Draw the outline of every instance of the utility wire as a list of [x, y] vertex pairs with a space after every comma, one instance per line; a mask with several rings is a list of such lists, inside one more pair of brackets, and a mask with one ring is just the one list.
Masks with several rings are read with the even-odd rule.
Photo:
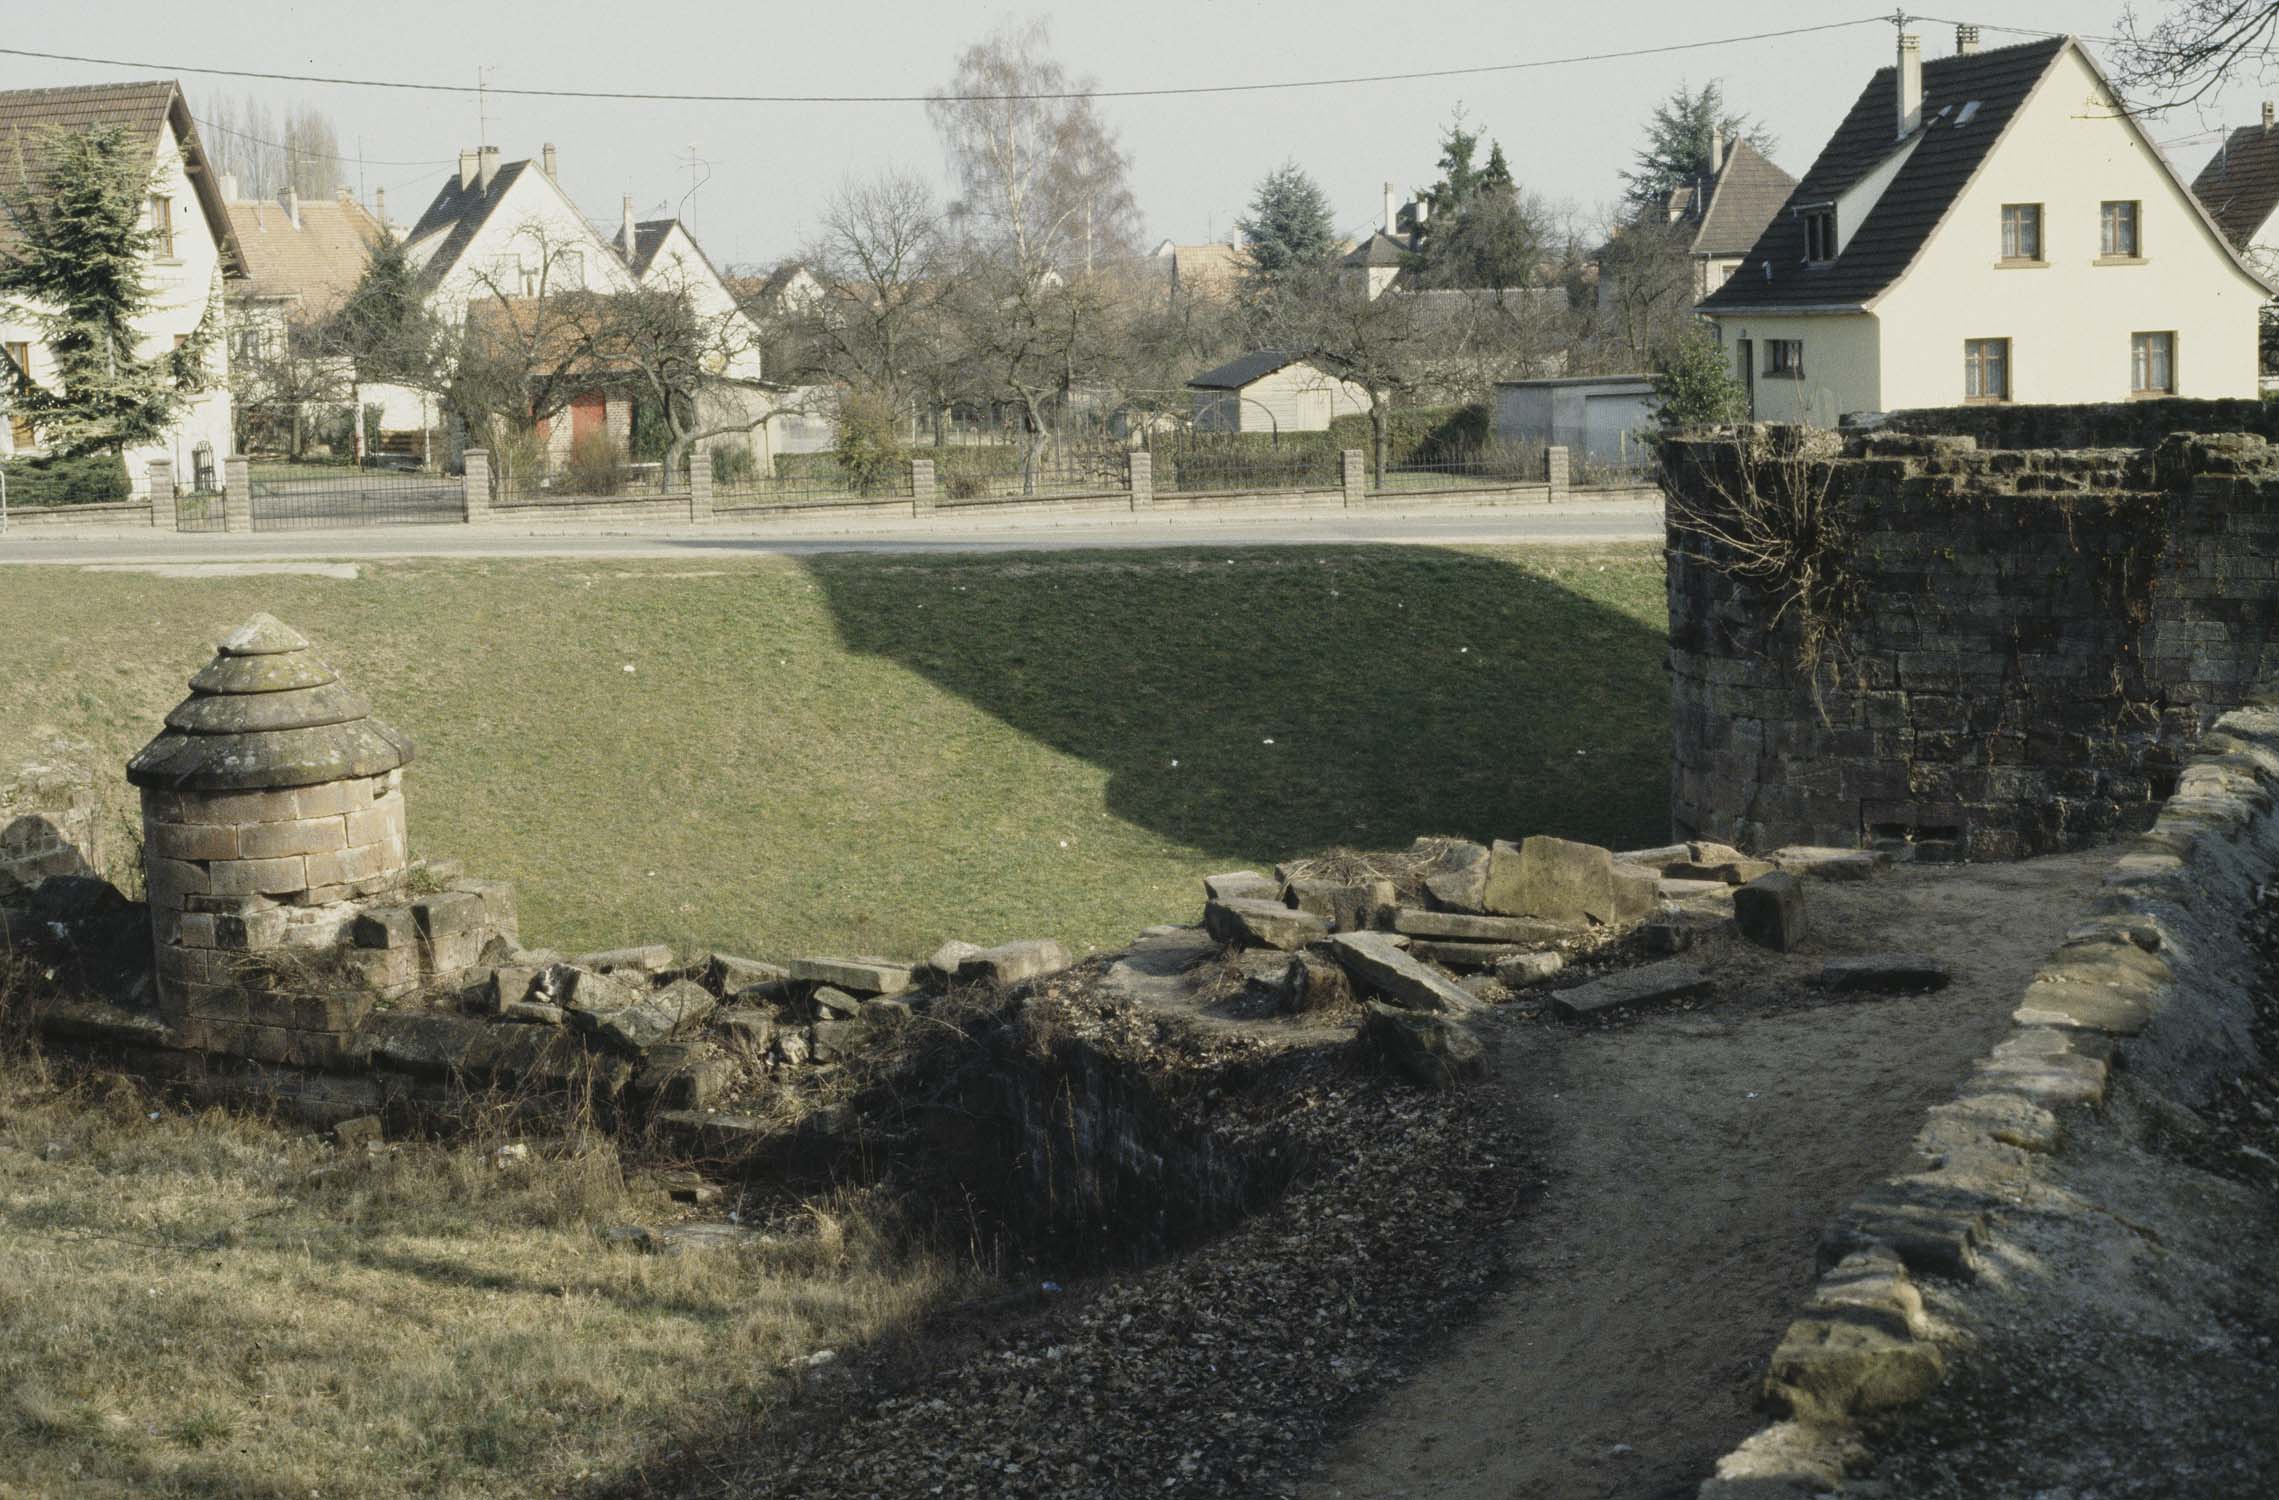
[[312, 151], [259, 137], [242, 130], [192, 115], [193, 121], [202, 129], [225, 134], [250, 143], [304, 157], [341, 163], [358, 163], [371, 166], [407, 166], [440, 167], [453, 164], [450, 159], [410, 160], [389, 160], [362, 158], [334, 153]]
[[1148, 88], [1075, 90], [1026, 94], [755, 95], [494, 87], [290, 73], [158, 63], [0, 46], [0, 55], [105, 66], [161, 73], [187, 73], [288, 82], [428, 92], [644, 102], [775, 104], [900, 104], [917, 103], [1177, 97], [1339, 87], [1375, 83], [1414, 81], [1525, 71], [1596, 62], [1618, 61], [1814, 34], [1889, 22], [1889, 16], [1867, 16], [1850, 20], [1638, 48], [1467, 67], [1257, 83]]

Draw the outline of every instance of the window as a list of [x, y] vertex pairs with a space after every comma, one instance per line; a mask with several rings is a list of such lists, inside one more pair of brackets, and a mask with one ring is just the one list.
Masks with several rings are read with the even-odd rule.
[[1968, 401], [1981, 402], [2004, 401], [2010, 399], [2010, 340], [2005, 338], [1967, 340], [1965, 348], [1965, 396]]
[[170, 197], [153, 195], [149, 201], [154, 253], [160, 259], [173, 259], [176, 252]]
[[2039, 262], [2043, 259], [2042, 234], [2042, 207], [2037, 204], [2008, 204], [2001, 208], [2001, 258], [2006, 261]]
[[[31, 423], [23, 416], [11, 410], [9, 418], [14, 450], [21, 452], [36, 447], [36, 435]], [[5, 348], [7, 359], [21, 377], [28, 381], [30, 373], [31, 347], [28, 342], [7, 342]]]
[[1807, 211], [1804, 215], [1805, 237], [1805, 260], [1810, 263], [1824, 263], [1835, 259], [1837, 238], [1835, 212], [1833, 208], [1823, 208]]
[[1792, 339], [1769, 339], [1765, 343], [1766, 353], [1765, 374], [1769, 377], [1801, 379], [1803, 375], [1803, 341]]
[[2141, 254], [2139, 234], [2140, 204], [2135, 201], [2106, 201], [2101, 206], [2100, 256], [2110, 258], [2138, 258]]
[[2131, 392], [2138, 395], [2172, 395], [2176, 392], [2174, 357], [2175, 336], [2173, 332], [2140, 332], [2132, 335], [2131, 344], [2132, 363]]

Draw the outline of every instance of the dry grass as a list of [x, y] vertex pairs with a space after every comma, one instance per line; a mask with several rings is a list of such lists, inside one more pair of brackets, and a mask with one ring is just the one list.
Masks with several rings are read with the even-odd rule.
[[770, 1413], [787, 1363], [823, 1348], [847, 1349], [908, 1323], [955, 1280], [941, 1265], [897, 1254], [856, 1217], [814, 1212], [811, 1232], [748, 1251], [657, 1258], [604, 1242], [601, 1228], [670, 1216], [665, 1193], [629, 1185], [615, 1152], [601, 1140], [555, 1144], [515, 1168], [494, 1165], [487, 1142], [405, 1145], [376, 1157], [348, 1156], [308, 1133], [217, 1112], [190, 1116], [123, 1083], [104, 1092], [62, 1087], [21, 1058], [0, 1066], [0, 1498], [89, 1495], [285, 1497], [545, 1495], [573, 1489], [696, 1433], [712, 1437]]

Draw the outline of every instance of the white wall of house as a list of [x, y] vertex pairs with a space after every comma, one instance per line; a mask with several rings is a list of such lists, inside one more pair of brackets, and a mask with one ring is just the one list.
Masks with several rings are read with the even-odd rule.
[[724, 356], [718, 373], [737, 380], [756, 381], [763, 377], [760, 330], [743, 311], [682, 224], [676, 223], [668, 232], [641, 276], [642, 285], [684, 292]]
[[[184, 167], [180, 143], [169, 121], [161, 125], [156, 157], [158, 172], [154, 195], [168, 200], [174, 252], [154, 254], [145, 271], [152, 307], [136, 324], [142, 357], [160, 354], [197, 329], [211, 301], [221, 296], [221, 250]], [[207, 365], [209, 388], [197, 396], [161, 442], [130, 448], [124, 457], [136, 494], [148, 494], [148, 465], [161, 457], [173, 461], [177, 482], [189, 485], [202, 447], [210, 457], [218, 480], [220, 464], [231, 452], [232, 424], [227, 339], [217, 334]], [[29, 345], [31, 377], [45, 385], [55, 383], [54, 363], [45, 352], [38, 307], [0, 303], [0, 342]], [[0, 421], [0, 454], [16, 452], [12, 424]]]
[[1361, 385], [1329, 374], [1304, 361], [1256, 379], [1239, 391], [1199, 390], [1194, 393], [1194, 429], [1209, 432], [1282, 432], [1325, 431], [1335, 417], [1369, 411], [1368, 392]]
[[[1887, 331], [1871, 313], [1839, 315], [1732, 316], [1719, 319], [1721, 336], [1736, 375], [1751, 389], [1753, 414], [1757, 420], [1834, 427], [1845, 413], [1884, 410], [1881, 343]], [[1802, 375], [1771, 374], [1774, 341], [1800, 341], [1803, 346]], [[1961, 402], [1961, 351], [1956, 346], [1954, 391], [1940, 400], [1916, 405], [1949, 405]]]
[[[603, 292], [630, 290], [634, 282], [622, 259], [545, 174], [531, 164], [523, 168], [432, 292], [429, 305], [437, 314], [456, 324], [474, 299], [492, 297], [496, 286], [513, 295], [584, 288]], [[446, 227], [407, 247], [415, 263], [424, 267], [452, 232]]]

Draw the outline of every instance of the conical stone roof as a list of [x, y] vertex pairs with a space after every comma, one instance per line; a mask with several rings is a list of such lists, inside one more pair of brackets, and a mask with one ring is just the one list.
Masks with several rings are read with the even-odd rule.
[[134, 785], [177, 791], [241, 791], [298, 787], [385, 773], [411, 761], [410, 740], [370, 715], [368, 702], [344, 684], [298, 632], [267, 614], [257, 614], [219, 643], [217, 656], [190, 679], [191, 695], [167, 714], [165, 729], [129, 761], [126, 775]]

